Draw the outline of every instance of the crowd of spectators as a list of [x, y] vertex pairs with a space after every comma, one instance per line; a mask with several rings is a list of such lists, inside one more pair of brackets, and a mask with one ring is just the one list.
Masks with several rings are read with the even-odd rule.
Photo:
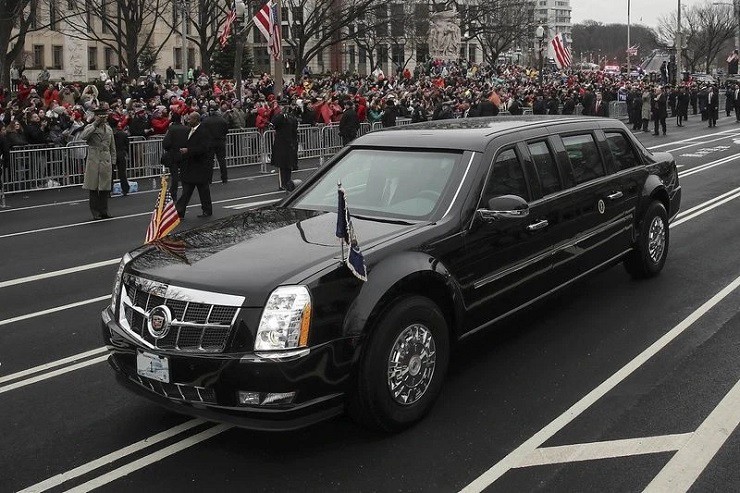
[[[163, 136], [167, 131], [174, 113], [183, 116], [193, 112], [222, 115], [230, 129], [257, 128], [260, 132], [268, 128], [273, 117], [281, 111], [277, 100], [289, 97], [291, 110], [301, 123], [308, 125], [339, 123], [347, 110], [351, 108], [359, 122], [382, 122], [384, 126], [393, 126], [399, 116], [419, 121], [496, 115], [503, 110], [515, 116], [528, 109], [535, 114], [576, 114], [608, 116], [609, 101], [621, 100], [628, 103], [632, 123], [641, 123], [655, 111], [655, 90], [661, 83], [595, 71], [547, 73], [542, 83], [536, 69], [517, 65], [491, 66], [460, 61], [431, 61], [417, 66], [413, 73], [405, 68], [387, 76], [379, 69], [367, 76], [344, 74], [314, 76], [307, 74], [286, 82], [282, 98], [273, 96], [274, 83], [268, 74], [246, 80], [239, 100], [232, 80], [217, 80], [200, 70], [189, 70], [185, 84], [172, 80], [174, 72], [168, 69], [164, 78], [155, 74], [133, 81], [122, 74], [101, 72], [100, 79], [91, 84], [68, 83], [41, 78], [34, 85], [21, 75], [14, 93], [0, 88], [0, 151], [33, 144], [62, 145], [74, 140], [78, 131], [93, 118], [93, 110], [108, 109], [108, 122], [118, 131], [133, 137]], [[702, 86], [687, 82], [685, 89], [667, 88], [667, 106], [676, 112], [684, 93], [692, 107], [701, 102]]]

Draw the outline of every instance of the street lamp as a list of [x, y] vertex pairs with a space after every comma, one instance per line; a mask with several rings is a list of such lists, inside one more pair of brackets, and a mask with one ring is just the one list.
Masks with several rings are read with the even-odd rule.
[[543, 82], [543, 48], [545, 35], [545, 31], [542, 25], [539, 25], [536, 30], [535, 35], [538, 41], [539, 45], [539, 72], [538, 74], [540, 87]]

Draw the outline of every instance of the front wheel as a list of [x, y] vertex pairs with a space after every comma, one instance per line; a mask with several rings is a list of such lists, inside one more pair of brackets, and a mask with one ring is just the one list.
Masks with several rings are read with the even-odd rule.
[[633, 250], [625, 260], [624, 264], [627, 271], [634, 278], [647, 278], [657, 276], [663, 268], [667, 259], [669, 243], [669, 227], [666, 209], [661, 202], [653, 201], [649, 206], [640, 225], [637, 241]]
[[446, 321], [436, 304], [423, 296], [410, 296], [395, 302], [382, 317], [372, 333], [358, 371], [356, 385], [350, 397], [349, 412], [354, 420], [370, 428], [385, 431], [399, 431], [417, 422], [430, 410], [440, 391], [447, 370], [449, 358], [449, 339]]

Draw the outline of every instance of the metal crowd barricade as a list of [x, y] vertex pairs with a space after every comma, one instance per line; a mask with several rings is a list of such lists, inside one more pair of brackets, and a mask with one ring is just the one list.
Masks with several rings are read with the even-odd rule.
[[3, 174], [3, 183], [4, 191], [9, 193], [54, 187], [78, 185], [82, 183], [84, 174], [84, 167], [75, 166], [74, 152], [81, 152], [84, 160], [86, 144], [77, 144], [72, 147], [63, 147], [50, 144], [41, 144], [18, 147], [11, 150]]
[[322, 149], [321, 150], [320, 165], [323, 165], [326, 159], [341, 150], [343, 146], [339, 132], [339, 125], [326, 125], [321, 130]]
[[275, 129], [269, 129], [264, 132], [261, 137], [262, 163], [260, 171], [263, 173], [268, 173], [268, 165], [271, 161], [272, 151], [274, 146], [275, 134]]
[[322, 133], [324, 127], [310, 126], [299, 126], [298, 132], [299, 148], [298, 159], [315, 158], [321, 158], [323, 146]]
[[609, 105], [609, 117], [619, 119], [621, 120], [629, 118], [628, 107], [626, 102], [622, 101], [611, 101]]
[[162, 138], [146, 139], [139, 137], [129, 137], [129, 150], [127, 168], [127, 178], [133, 178], [131, 179], [152, 177], [152, 185], [155, 190], [158, 186], [155, 177], [160, 175], [162, 171], [161, 159], [163, 151], [162, 142]]
[[368, 122], [362, 122], [361, 121], [359, 130], [357, 136], [360, 137], [372, 131], [372, 127], [370, 123]]
[[248, 165], [264, 164], [263, 137], [261, 133], [255, 130], [244, 130], [231, 132], [227, 134], [226, 147], [226, 157], [227, 167], [234, 167]]

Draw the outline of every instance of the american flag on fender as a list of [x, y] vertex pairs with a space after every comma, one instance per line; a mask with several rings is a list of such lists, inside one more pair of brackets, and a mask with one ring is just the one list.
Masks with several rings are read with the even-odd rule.
[[[338, 208], [337, 215], [336, 236], [341, 239], [343, 248], [342, 251], [343, 261], [355, 277], [363, 281], [367, 281], [367, 270], [363, 256], [359, 248], [353, 227], [350, 213], [346, 203], [346, 193], [339, 183], [338, 188]], [[346, 258], [344, 258], [344, 245], [348, 246], [349, 252]]]
[[267, 41], [270, 52], [274, 59], [277, 60], [281, 58], [281, 27], [277, 21], [277, 5], [271, 0], [270, 0], [262, 6], [253, 19], [255, 25], [263, 35]]
[[180, 223], [180, 219], [168, 189], [166, 176], [162, 176], [161, 189], [158, 195], [154, 210], [151, 217], [150, 223], [147, 229], [145, 243], [150, 243], [165, 236], [175, 228]]
[[572, 63], [572, 56], [569, 48], [566, 47], [561, 33], [557, 33], [550, 43], [550, 55], [555, 61], [558, 69], [562, 69], [565, 67], [569, 67]]
[[165, 237], [151, 242], [151, 245], [155, 247], [158, 250], [169, 255], [186, 264], [191, 265], [185, 254], [188, 246], [184, 240], [177, 240], [170, 237]]
[[231, 33], [231, 29], [232, 25], [236, 18], [236, 11], [233, 7], [228, 14], [225, 20], [221, 34], [219, 36], [219, 41], [222, 48], [223, 48], [227, 45], [229, 37]]

